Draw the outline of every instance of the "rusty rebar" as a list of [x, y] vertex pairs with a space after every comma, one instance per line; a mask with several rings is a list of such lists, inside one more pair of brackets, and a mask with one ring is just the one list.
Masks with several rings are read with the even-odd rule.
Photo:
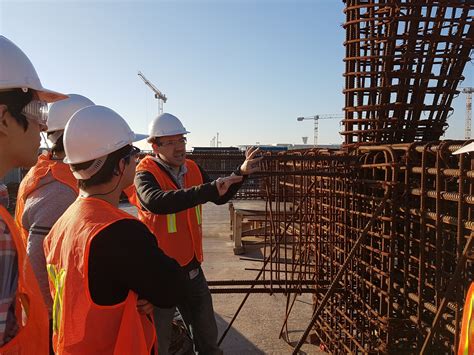
[[366, 237], [369, 230], [372, 226], [378, 216], [382, 211], [385, 206], [385, 204], [389, 199], [389, 195], [387, 194], [377, 207], [374, 212], [373, 217], [369, 221], [365, 227], [361, 234], [355, 242], [352, 248], [343, 264], [338, 272], [335, 276], [328, 290], [316, 309], [310, 322], [306, 328], [302, 336], [293, 350], [293, 354], [298, 354], [301, 347], [305, 341], [311, 329], [315, 323], [319, 315], [326, 305], [329, 300], [337, 289], [337, 285], [339, 281], [342, 277], [356, 253], [360, 245]]

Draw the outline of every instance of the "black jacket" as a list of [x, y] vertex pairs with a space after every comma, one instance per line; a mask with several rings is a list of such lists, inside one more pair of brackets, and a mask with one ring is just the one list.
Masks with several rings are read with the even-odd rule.
[[144, 224], [136, 220], [126, 219], [116, 222], [103, 229], [91, 242], [88, 268], [89, 288], [92, 300], [98, 305], [113, 305], [125, 300], [129, 290], [135, 291], [139, 296], [160, 307], [172, 307], [179, 303], [183, 294], [185, 275], [182, 269], [175, 260], [165, 255], [163, 251], [158, 247], [156, 239]]
[[[241, 186], [243, 182], [231, 185], [226, 194], [219, 198], [218, 190], [215, 181], [211, 180], [208, 174], [198, 165], [200, 171], [202, 176], [203, 184], [189, 188], [167, 191], [163, 191], [151, 172], [143, 171], [138, 172], [135, 177], [135, 185], [139, 201], [143, 209], [156, 214], [170, 214], [179, 212], [207, 202], [212, 202], [218, 205], [226, 204], [236, 193]], [[161, 170], [162, 170], [179, 186], [175, 179], [161, 163], [154, 161]], [[233, 173], [240, 175], [240, 167]]]

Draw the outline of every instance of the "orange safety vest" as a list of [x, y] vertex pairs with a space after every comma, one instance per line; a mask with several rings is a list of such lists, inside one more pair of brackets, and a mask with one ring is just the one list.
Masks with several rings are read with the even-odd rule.
[[129, 203], [138, 207], [139, 207], [139, 203], [138, 198], [136, 193], [136, 189], [134, 184], [132, 183], [131, 185], [123, 190], [123, 192], [127, 197], [129, 201]]
[[88, 286], [89, 247], [94, 237], [106, 227], [119, 220], [136, 218], [100, 199], [79, 197], [57, 221], [44, 241], [44, 246], [51, 291], [53, 299], [53, 344], [56, 354], [112, 354], [116, 355], [135, 354], [150, 354], [156, 338], [153, 322], [145, 315], [139, 314], [137, 310], [137, 294], [130, 290], [125, 300], [119, 304], [108, 306], [95, 304], [91, 298]]
[[0, 217], [6, 224], [11, 234], [16, 248], [18, 260], [18, 286], [16, 296], [16, 315], [19, 327], [19, 331], [15, 337], [9, 342], [0, 347], [0, 354], [5, 355], [28, 355], [32, 354], [45, 355], [49, 354], [49, 327], [48, 312], [41, 293], [39, 286], [28, 259], [26, 255], [26, 251], [19, 232], [13, 219], [3, 206], [0, 206]]
[[28, 230], [24, 228], [22, 221], [26, 200], [29, 195], [38, 188], [39, 183], [50, 171], [56, 180], [68, 186], [78, 194], [77, 181], [72, 174], [69, 165], [51, 159], [51, 153], [39, 155], [36, 166], [32, 167], [21, 182], [17, 196], [15, 215], [15, 219], [20, 231], [23, 241], [26, 246], [28, 235]]
[[474, 282], [472, 282], [467, 294], [466, 301], [464, 306], [462, 323], [461, 334], [460, 342], [458, 351], [458, 355], [474, 355]]
[[[163, 250], [165, 254], [174, 259], [182, 266], [187, 265], [195, 256], [199, 262], [203, 262], [202, 239], [202, 206], [198, 205], [194, 207], [180, 212], [164, 215], [154, 214], [141, 208], [136, 198], [132, 198], [138, 208], [138, 216], [140, 220], [148, 226], [157, 239], [159, 247]], [[141, 160], [137, 167], [137, 172], [144, 171], [152, 173], [163, 191], [177, 190], [178, 188], [168, 174], [158, 167], [156, 162], [150, 155]], [[201, 172], [197, 164], [190, 160], [186, 159], [187, 172], [184, 176], [184, 188], [188, 188], [200, 185], [203, 183]]]

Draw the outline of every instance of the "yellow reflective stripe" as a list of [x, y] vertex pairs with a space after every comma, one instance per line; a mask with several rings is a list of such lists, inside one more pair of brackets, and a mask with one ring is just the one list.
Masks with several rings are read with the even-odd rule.
[[52, 264], [48, 264], [47, 267], [48, 276], [52, 282], [55, 291], [53, 303], [53, 331], [58, 334], [61, 320], [62, 312], [62, 307], [64, 288], [64, 284], [66, 272], [63, 268], [58, 272], [56, 266]]
[[175, 233], [177, 232], [176, 219], [176, 215], [174, 214], [168, 214], [167, 216], [166, 214], [167, 220], [167, 227], [168, 233]]
[[201, 225], [202, 221], [201, 210], [200, 205], [196, 206], [195, 205], [195, 209], [197, 220], [198, 225]]

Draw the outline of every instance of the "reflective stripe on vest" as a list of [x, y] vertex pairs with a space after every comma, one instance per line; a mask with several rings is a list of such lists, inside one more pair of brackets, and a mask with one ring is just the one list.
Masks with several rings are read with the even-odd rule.
[[198, 225], [201, 225], [202, 224], [201, 207], [200, 205], [196, 206], [195, 207], [195, 211]]
[[149, 355], [155, 341], [156, 335], [153, 323], [146, 315], [139, 314], [137, 308], [138, 295], [130, 290], [125, 300], [117, 304], [104, 306], [94, 303], [90, 296], [88, 285], [89, 248], [94, 238], [105, 228], [118, 221], [126, 219], [135, 219], [134, 217], [106, 202], [95, 198], [85, 198], [79, 197], [57, 221], [44, 241], [44, 247], [51, 290], [54, 301], [53, 314], [53, 343], [56, 354], [128, 354]]
[[47, 268], [48, 276], [51, 281], [53, 289], [54, 296], [53, 305], [53, 330], [55, 333], [59, 332], [59, 326], [61, 322], [62, 312], [62, 304], [65, 278], [66, 274], [66, 269], [61, 269], [58, 271], [56, 266], [48, 263]]
[[[140, 220], [145, 223], [156, 238], [159, 246], [165, 254], [175, 259], [182, 266], [187, 265], [195, 257], [199, 262], [203, 262], [202, 243], [202, 210], [201, 206], [194, 206], [185, 210], [171, 214], [154, 214], [142, 208], [136, 195], [130, 199], [138, 208], [138, 215]], [[137, 172], [144, 171], [152, 174], [163, 191], [169, 191], [178, 190], [178, 188], [167, 172], [163, 171], [153, 157], [148, 156], [141, 160], [137, 167]], [[190, 188], [194, 186], [198, 186], [203, 183], [201, 171], [196, 163], [187, 159], [186, 162], [187, 172], [184, 176], [184, 184], [183, 188]]]
[[26, 200], [31, 193], [37, 189], [41, 179], [45, 177], [50, 172], [56, 180], [68, 186], [77, 194], [78, 194], [77, 180], [73, 176], [69, 166], [59, 161], [51, 159], [51, 154], [43, 154], [38, 157], [37, 164], [31, 168], [21, 182], [18, 192], [15, 214], [15, 219], [24, 243], [26, 246], [28, 235], [28, 231], [23, 226], [22, 221]]
[[176, 214], [168, 214], [166, 215], [167, 221], [167, 227], [168, 233], [175, 233], [177, 232], [176, 219]]
[[0, 347], [0, 354], [6, 354], [25, 355], [32, 354], [45, 355], [49, 354], [49, 327], [48, 312], [36, 278], [31, 267], [29, 260], [26, 256], [26, 251], [19, 232], [13, 219], [3, 206], [0, 206], [0, 217], [8, 228], [12, 237], [17, 252], [18, 266], [18, 285], [15, 304], [19, 306], [16, 310], [18, 320], [22, 319], [21, 315], [27, 317], [26, 322], [20, 322], [18, 334], [7, 343]]
[[[176, 233], [177, 231], [176, 218], [176, 214], [168, 214], [166, 215], [167, 221], [167, 227], [168, 233]], [[195, 211], [197, 223], [199, 225], [203, 224], [202, 223], [201, 210], [201, 206], [195, 206]]]
[[470, 355], [474, 354], [474, 282], [472, 282], [467, 294], [466, 301], [464, 306], [461, 333], [460, 343], [459, 344], [458, 355]]

